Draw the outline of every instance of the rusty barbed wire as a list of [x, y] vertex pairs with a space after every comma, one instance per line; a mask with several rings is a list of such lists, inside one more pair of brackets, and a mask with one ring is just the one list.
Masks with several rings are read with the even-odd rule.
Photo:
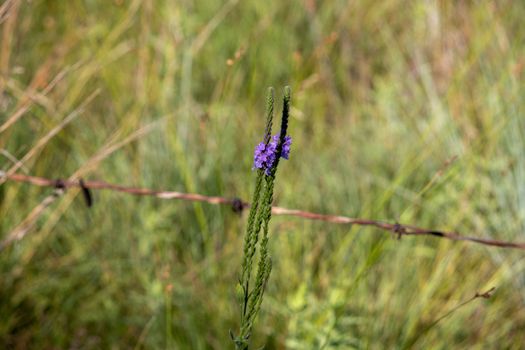
[[[86, 191], [93, 190], [110, 190], [135, 195], [156, 197], [162, 199], [176, 199], [203, 202], [216, 205], [230, 205], [235, 212], [240, 212], [244, 209], [250, 207], [250, 203], [244, 201], [236, 197], [231, 198], [216, 196], [208, 196], [200, 194], [158, 190], [143, 188], [130, 187], [108, 183], [103, 181], [85, 181], [81, 179], [74, 180], [51, 179], [16, 173], [11, 175], [0, 170], [0, 180], [27, 183], [37, 186], [55, 188], [56, 192], [52, 197], [56, 197], [68, 188], [76, 187], [81, 189], [86, 195]], [[495, 247], [525, 250], [525, 243], [499, 240], [469, 236], [464, 236], [457, 232], [428, 229], [406, 224], [391, 223], [375, 220], [355, 218], [339, 215], [324, 214], [295, 209], [291, 209], [276, 206], [272, 208], [272, 214], [276, 215], [291, 216], [312, 220], [323, 221], [336, 224], [343, 224], [365, 226], [372, 226], [390, 232], [397, 237], [408, 236], [429, 236], [457, 241], [466, 241]], [[0, 245], [2, 249], [13, 241], [24, 237], [17, 233], [17, 237], [7, 237]], [[43, 211], [49, 204], [47, 202], [39, 207], [39, 212]]]

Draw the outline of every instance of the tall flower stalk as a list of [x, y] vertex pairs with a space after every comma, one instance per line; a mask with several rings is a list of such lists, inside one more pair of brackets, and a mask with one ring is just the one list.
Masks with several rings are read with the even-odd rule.
[[[237, 290], [241, 308], [240, 317], [240, 330], [238, 336], [232, 336], [236, 349], [245, 350], [249, 348], [249, 340], [255, 320], [260, 309], [264, 293], [272, 267], [272, 261], [268, 251], [269, 232], [269, 225], [273, 200], [273, 195], [276, 173], [280, 158], [288, 159], [291, 145], [291, 137], [287, 135], [291, 91], [289, 87], [285, 87], [284, 91], [281, 129], [279, 134], [271, 136], [272, 130], [274, 106], [274, 88], [269, 88], [266, 101], [266, 126], [263, 141], [255, 147], [253, 170], [257, 171], [255, 187], [244, 240], [243, 258], [241, 266], [241, 273]], [[255, 268], [254, 260], [258, 249], [258, 261]], [[258, 240], [262, 228], [262, 239]], [[252, 275], [256, 268], [255, 276]]]

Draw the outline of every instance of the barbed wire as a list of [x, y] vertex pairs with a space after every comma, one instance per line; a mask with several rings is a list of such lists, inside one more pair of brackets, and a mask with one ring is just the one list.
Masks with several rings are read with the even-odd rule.
[[[73, 180], [51, 179], [26, 175], [18, 173], [10, 174], [0, 171], [0, 180], [20, 182], [43, 187], [51, 187], [56, 189], [55, 193], [44, 200], [40, 205], [35, 208], [29, 217], [38, 215], [52, 203], [53, 199], [58, 197], [68, 188], [81, 188], [88, 206], [93, 205], [90, 190], [108, 190], [142, 196], [151, 196], [163, 199], [176, 199], [203, 202], [216, 205], [230, 205], [235, 212], [241, 212], [246, 208], [250, 208], [250, 204], [238, 198], [230, 198], [218, 196], [210, 196], [194, 193], [189, 193], [122, 186], [102, 181], [85, 181], [81, 179]], [[411, 225], [350, 217], [339, 215], [324, 214], [295, 209], [291, 209], [275, 206], [272, 209], [272, 214], [277, 215], [293, 216], [311, 220], [323, 221], [336, 224], [343, 224], [365, 226], [372, 226], [390, 232], [398, 238], [405, 236], [429, 236], [457, 241], [466, 241], [495, 247], [525, 250], [525, 243], [499, 240], [462, 235], [457, 232], [423, 228]], [[28, 229], [23, 223], [0, 243], [0, 251], [14, 241], [23, 238]]]

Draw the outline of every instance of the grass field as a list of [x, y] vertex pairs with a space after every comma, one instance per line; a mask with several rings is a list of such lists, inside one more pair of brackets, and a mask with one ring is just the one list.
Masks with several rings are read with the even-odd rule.
[[[53, 178], [80, 177], [125, 185], [249, 199], [253, 190], [253, 149], [263, 132], [266, 87], [275, 85], [279, 102], [284, 84], [292, 87], [290, 133], [293, 138], [291, 159], [280, 164], [275, 190], [276, 206], [388, 221], [461, 232], [466, 235], [525, 242], [525, 4], [519, 1], [301, 1], [1, 0], [0, 9], [0, 170]], [[78, 190], [71, 189], [51, 204], [24, 237], [0, 252], [0, 343], [4, 349], [233, 349], [228, 331], [240, 327], [236, 291], [246, 219], [225, 206], [134, 196], [108, 191], [93, 191], [94, 207], [87, 209]], [[433, 238], [403, 237], [400, 241], [377, 229], [277, 216], [272, 219], [270, 245], [274, 266], [252, 338], [253, 350], [265, 345], [267, 349], [522, 349], [525, 343], [525, 252]], [[0, 179], [0, 240], [5, 239], [53, 190]], [[496, 286], [490, 299], [476, 299], [435, 322], [475, 294]]]

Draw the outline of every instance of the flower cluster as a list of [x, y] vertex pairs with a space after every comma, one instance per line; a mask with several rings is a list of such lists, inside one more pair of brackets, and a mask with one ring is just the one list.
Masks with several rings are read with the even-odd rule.
[[[276, 159], [277, 147], [279, 140], [279, 135], [274, 135], [271, 141], [267, 144], [263, 142], [260, 143], [256, 146], [254, 154], [254, 162], [253, 169], [257, 168], [265, 170], [265, 174], [269, 175], [274, 164]], [[281, 157], [285, 159], [289, 159], [289, 156], [291, 144], [291, 136], [286, 136], [283, 143], [281, 153]]]

